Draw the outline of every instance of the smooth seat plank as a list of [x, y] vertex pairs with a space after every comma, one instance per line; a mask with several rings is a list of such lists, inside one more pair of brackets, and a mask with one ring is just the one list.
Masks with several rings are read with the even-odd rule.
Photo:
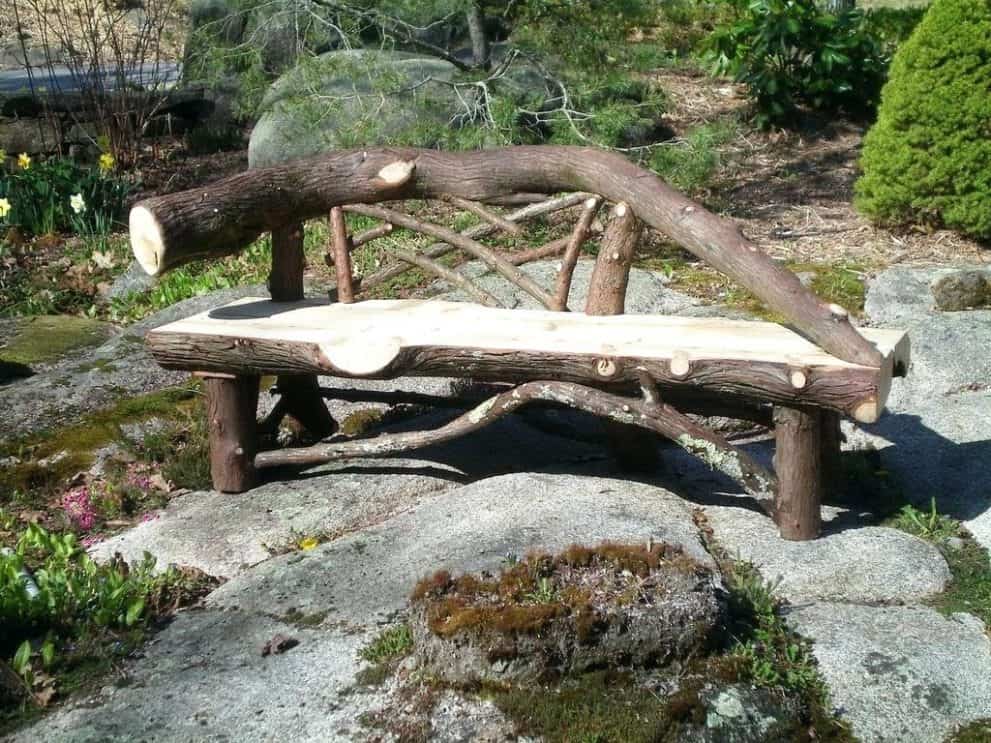
[[157, 361], [168, 368], [259, 373], [315, 372], [340, 376], [387, 378], [412, 374], [436, 374], [507, 380], [564, 379], [581, 382], [632, 382], [645, 370], [661, 385], [685, 385], [779, 402], [806, 403], [836, 409], [867, 422], [875, 420], [883, 407], [893, 375], [908, 368], [909, 340], [903, 331], [867, 329], [860, 331], [882, 351], [882, 368], [859, 366], [833, 357], [788, 328], [772, 323], [646, 315], [588, 316], [578, 313], [494, 309], [472, 304], [421, 300], [376, 300], [344, 305], [317, 300], [287, 303], [251, 298], [160, 327], [148, 334], [148, 343]]

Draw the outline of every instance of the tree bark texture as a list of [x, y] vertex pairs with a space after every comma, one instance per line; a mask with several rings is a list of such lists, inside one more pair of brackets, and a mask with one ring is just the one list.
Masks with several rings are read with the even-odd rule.
[[[628, 280], [637, 244], [642, 233], [642, 225], [625, 203], [615, 206], [602, 238], [597, 259], [590, 281], [585, 310], [587, 315], [622, 315], [625, 310], [625, 297]], [[645, 472], [654, 469], [659, 464], [659, 453], [656, 435], [641, 428], [611, 421], [603, 421], [610, 451], [623, 468], [637, 472]]]
[[335, 269], [337, 289], [337, 301], [344, 303], [354, 303], [353, 272], [350, 256], [350, 242], [343, 210], [339, 207], [333, 207], [330, 214], [332, 248]]
[[259, 377], [243, 375], [234, 377], [206, 377], [203, 382], [206, 390], [211, 474], [214, 488], [221, 492], [238, 493], [251, 489], [257, 481], [254, 462], [257, 446], [256, 415], [259, 386]]
[[774, 459], [778, 482], [778, 488], [775, 515], [780, 534], [785, 539], [799, 541], [815, 539], [819, 535], [821, 527], [822, 465], [821, 443], [822, 421], [821, 411], [811, 408], [776, 407], [774, 414], [776, 449]]
[[574, 190], [589, 191], [616, 203], [625, 202], [646, 224], [663, 233], [746, 288], [822, 348], [844, 361], [879, 368], [881, 353], [852, 326], [844, 309], [816, 298], [791, 271], [779, 265], [741, 234], [737, 224], [712, 214], [653, 175], [620, 156], [592, 148], [533, 146], [458, 153], [400, 148], [379, 148], [332, 152], [316, 158], [243, 173], [191, 191], [159, 196], [140, 202], [131, 212], [131, 238], [136, 257], [148, 273], [156, 274], [196, 258], [226, 255], [243, 249], [262, 233], [325, 214], [334, 206], [414, 198], [439, 198], [447, 194], [478, 202], [519, 192], [555, 193]]

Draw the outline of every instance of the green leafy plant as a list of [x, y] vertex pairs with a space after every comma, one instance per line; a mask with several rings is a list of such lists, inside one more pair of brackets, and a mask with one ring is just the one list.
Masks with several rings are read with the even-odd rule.
[[856, 206], [879, 224], [945, 226], [981, 240], [991, 240], [991, 129], [991, 102], [987, 82], [991, 73], [991, 6], [983, 0], [936, 0], [911, 36], [896, 52], [875, 125], [865, 137], [861, 164], [863, 175], [856, 184]]
[[861, 12], [855, 10], [833, 15], [822, 11], [814, 0], [725, 0], [736, 9], [735, 19], [717, 28], [709, 40], [710, 56], [717, 74], [731, 74], [746, 85], [756, 108], [756, 122], [763, 127], [794, 124], [801, 105], [817, 110], [859, 115], [872, 111], [876, 104], [887, 65], [881, 42], [866, 29]]
[[737, 643], [730, 653], [740, 664], [743, 676], [748, 677], [758, 686], [779, 687], [802, 694], [810, 701], [824, 706], [826, 691], [808, 642], [788, 629], [780, 614], [780, 601], [775, 597], [776, 584], [766, 582], [752, 564], [739, 562], [732, 565], [729, 576], [731, 610], [741, 628]]
[[69, 159], [52, 158], [47, 160], [35, 160], [22, 153], [14, 165], [6, 169], [0, 157], [0, 223], [16, 226], [29, 235], [43, 235], [61, 232], [106, 235], [123, 216], [126, 199], [130, 188], [126, 181], [113, 174], [113, 158], [106, 155], [102, 157], [97, 167], [84, 166]]
[[360, 658], [372, 663], [382, 663], [406, 654], [413, 648], [413, 640], [410, 627], [404, 623], [386, 629], [369, 644], [360, 651]]
[[939, 543], [958, 535], [960, 531], [960, 526], [958, 522], [939, 513], [936, 507], [935, 498], [932, 498], [929, 510], [923, 511], [911, 505], [905, 505], [891, 522], [892, 526], [930, 541]]
[[175, 609], [189, 592], [201, 592], [205, 584], [201, 577], [188, 575], [173, 566], [163, 572], [155, 572], [155, 559], [146, 553], [142, 561], [129, 565], [118, 558], [107, 564], [96, 564], [80, 546], [73, 533], [57, 534], [31, 523], [18, 537], [15, 548], [0, 551], [0, 651], [30, 689], [39, 680], [41, 672], [64, 670], [81, 648], [97, 648], [101, 643], [114, 642], [126, 636], [133, 639], [152, 617]]

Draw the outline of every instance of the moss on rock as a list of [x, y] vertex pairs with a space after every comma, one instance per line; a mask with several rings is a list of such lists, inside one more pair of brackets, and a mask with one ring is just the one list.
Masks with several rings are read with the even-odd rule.
[[0, 349], [0, 360], [10, 363], [28, 365], [52, 362], [69, 353], [102, 344], [113, 335], [112, 325], [88, 318], [63, 315], [53, 316], [39, 316], [17, 319], [12, 336]]

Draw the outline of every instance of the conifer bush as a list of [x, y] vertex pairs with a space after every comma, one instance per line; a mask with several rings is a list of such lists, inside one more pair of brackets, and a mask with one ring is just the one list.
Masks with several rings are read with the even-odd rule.
[[877, 122], [865, 138], [861, 165], [863, 173], [856, 186], [858, 208], [879, 223], [891, 225], [918, 224], [949, 227], [981, 240], [991, 240], [991, 0], [936, 0], [913, 34], [897, 51], [883, 92]]

